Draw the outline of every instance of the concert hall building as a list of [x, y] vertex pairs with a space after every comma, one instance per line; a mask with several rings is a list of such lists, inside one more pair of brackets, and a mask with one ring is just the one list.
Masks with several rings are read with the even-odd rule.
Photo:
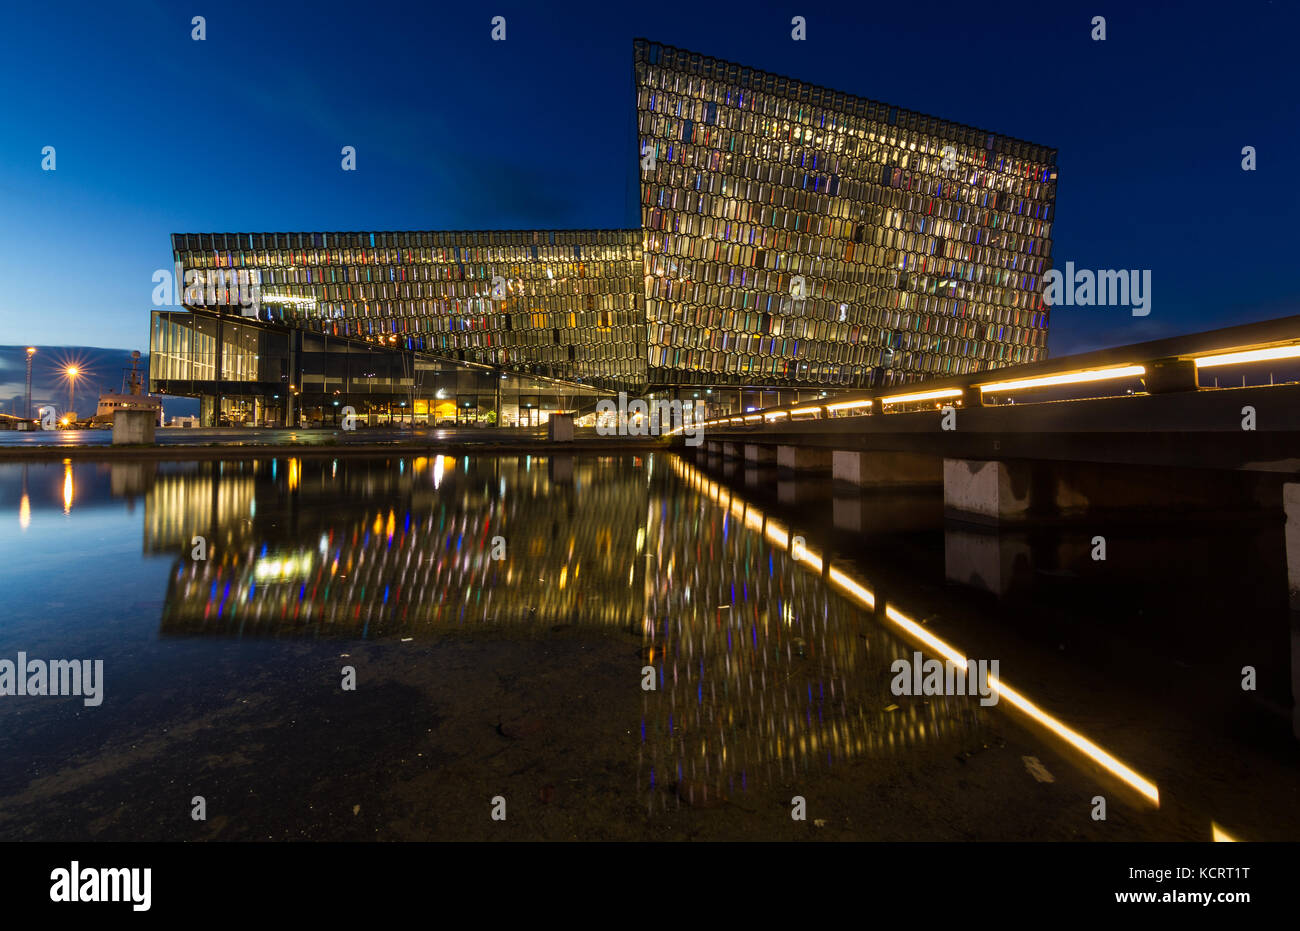
[[898, 385], [1047, 358], [1048, 309], [1042, 296], [1051, 253], [1057, 173], [1056, 150], [644, 40], [634, 41], [637, 140], [627, 165], [640, 176], [640, 225], [637, 229], [174, 234], [171, 247], [183, 308], [153, 310], [150, 342], [150, 387], [153, 392], [201, 398], [203, 424], [336, 424], [340, 408], [351, 405], [367, 423], [535, 425], [557, 411], [590, 412], [598, 398], [617, 392], [697, 402], [712, 416], [855, 389]]

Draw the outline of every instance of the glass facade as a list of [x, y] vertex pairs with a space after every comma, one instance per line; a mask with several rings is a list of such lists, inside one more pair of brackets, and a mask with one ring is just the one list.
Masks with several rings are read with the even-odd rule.
[[1055, 150], [640, 39], [635, 44], [635, 79], [642, 164], [641, 196], [650, 377], [656, 383], [811, 385], [877, 387], [1045, 359], [1048, 316], [1041, 279], [1049, 268], [1056, 183]]
[[640, 295], [640, 233], [633, 230], [576, 230], [572, 231], [174, 234], [172, 240], [174, 259], [184, 279], [184, 304], [231, 313], [254, 310], [256, 319], [304, 331], [432, 354], [438, 357], [612, 389], [642, 387], [646, 379], [644, 312]]
[[[497, 387], [474, 379], [505, 378], [513, 392], [513, 423], [532, 422], [551, 396], [694, 389], [823, 389], [884, 387], [1046, 359], [1048, 318], [1042, 278], [1050, 268], [1056, 182], [1056, 150], [659, 44], [636, 39], [634, 53], [641, 229], [617, 230], [211, 233], [172, 235], [173, 256], [188, 313], [155, 312], [151, 344], [152, 391], [211, 396], [211, 421], [299, 423], [305, 415], [281, 407], [282, 394], [320, 423], [357, 393], [412, 418], [483, 417], [488, 394], [493, 420], [507, 417]], [[440, 394], [421, 373], [460, 365], [454, 384], [439, 381]], [[258, 396], [268, 412], [229, 409], [240, 395]]]
[[200, 423], [205, 426], [338, 426], [345, 408], [351, 406], [363, 425], [467, 425], [542, 426], [552, 412], [594, 407], [599, 391], [584, 385], [508, 373], [498, 369], [444, 360], [414, 350], [288, 328], [278, 324], [204, 312], [155, 311], [151, 334], [150, 387], [160, 394], [201, 397]]

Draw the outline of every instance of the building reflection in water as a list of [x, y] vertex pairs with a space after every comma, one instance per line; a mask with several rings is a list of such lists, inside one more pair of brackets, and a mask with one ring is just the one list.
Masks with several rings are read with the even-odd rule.
[[[585, 459], [571, 469], [566, 480], [552, 481], [553, 464], [536, 457], [456, 458], [438, 456], [380, 461], [314, 459], [196, 465], [192, 470], [158, 477], [146, 499], [146, 550], [178, 552], [162, 617], [162, 633], [380, 638], [429, 634], [446, 627], [564, 623], [636, 628], [641, 618], [642, 563], [637, 556], [644, 534], [649, 466], [641, 460]], [[193, 537], [206, 538], [207, 560], [191, 559]]]
[[[144, 551], [173, 557], [161, 623], [163, 635], [430, 639], [494, 626], [525, 638], [567, 624], [584, 636], [633, 634], [642, 652], [628, 642], [630, 696], [609, 697], [627, 710], [628, 754], [638, 755], [641, 798], [649, 806], [708, 801], [787, 781], [797, 774], [925, 744], [927, 751], [961, 750], [980, 738], [985, 710], [972, 698], [933, 696], [924, 701], [892, 699], [890, 663], [915, 651], [964, 665], [964, 655], [842, 563], [829, 563], [761, 509], [675, 456], [286, 458], [260, 461], [22, 465], [0, 473], [0, 493], [14, 501], [21, 530], [50, 513], [91, 510], [117, 497], [144, 495]], [[1032, 536], [980, 537], [949, 527], [944, 552], [947, 578], [1008, 596], [1030, 567], [1067, 570], [1087, 558], [1086, 536], [1051, 539], [1047, 557]], [[1154, 784], [1002, 680], [997, 713], [1019, 713], [1159, 807], [1161, 793]], [[1191, 566], [1196, 542], [1142, 547], [1153, 562], [1134, 561], [1129, 574]], [[1273, 530], [1241, 550], [1239, 577], [1256, 562], [1282, 575], [1284, 558]], [[639, 690], [641, 667], [653, 666], [657, 690]], [[207, 560], [190, 558], [196, 536], [207, 542]], [[496, 538], [505, 540], [504, 559], [492, 559]], [[836, 501], [834, 524], [846, 512]], [[1285, 587], [1267, 597], [1285, 600]]]
[[[778, 784], [813, 769], [828, 769], [856, 757], [890, 755], [923, 741], [947, 740], [959, 747], [969, 742], [985, 709], [968, 697], [932, 696], [924, 701], [896, 701], [890, 690], [892, 661], [911, 657], [912, 649], [835, 592], [818, 574], [801, 567], [782, 531], [748, 506], [727, 507], [699, 494], [699, 474], [674, 460], [679, 479], [650, 509], [648, 559], [660, 571], [646, 573], [646, 660], [657, 669], [660, 693], [647, 692], [643, 698], [642, 759], [649, 790], [659, 783], [674, 784], [677, 803], [703, 804], [748, 790], [757, 783]], [[650, 804], [673, 804], [671, 797], [650, 791]]]
[[[889, 754], [940, 737], [965, 746], [984, 712], [976, 699], [938, 696], [896, 704], [889, 690], [891, 661], [911, 656], [911, 648], [803, 568], [760, 524], [712, 503], [672, 471], [681, 464], [654, 455], [643, 458], [434, 457], [384, 460], [283, 459], [269, 462], [198, 463], [155, 476], [146, 498], [146, 552], [176, 552], [161, 624], [163, 635], [412, 638], [491, 625], [521, 630], [567, 625], [642, 635], [641, 660], [629, 655], [629, 686], [636, 689], [641, 666], [654, 666], [658, 689], [643, 693], [638, 749], [641, 788], [649, 804], [703, 803], [865, 755]], [[207, 560], [190, 558], [196, 535], [207, 540]], [[505, 540], [504, 559], [492, 559], [495, 538]]]
[[[855, 576], [851, 567], [827, 564], [816, 551], [808, 548], [782, 524], [680, 459], [673, 459], [672, 468], [687, 487], [694, 490], [717, 509], [743, 521], [744, 526], [761, 534], [775, 549], [770, 559], [778, 552], [785, 552], [800, 572], [815, 574], [836, 591], [858, 605], [873, 612], [887, 630], [923, 651], [926, 657], [940, 659], [963, 669], [967, 668], [967, 654], [939, 637], [894, 605], [877, 597], [874, 591]], [[989, 683], [999, 700], [1130, 787], [1158, 808], [1161, 793], [1157, 785], [1038, 705], [1004, 679], [991, 679]]]

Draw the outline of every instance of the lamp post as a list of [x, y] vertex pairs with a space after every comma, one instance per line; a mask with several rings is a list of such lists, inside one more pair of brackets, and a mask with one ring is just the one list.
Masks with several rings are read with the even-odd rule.
[[71, 365], [66, 368], [65, 373], [69, 380], [69, 412], [75, 419], [75, 382], [80, 372], [79, 368], [75, 365]]
[[27, 347], [26, 352], [26, 419], [31, 420], [31, 382], [33, 357], [37, 350], [35, 347]]

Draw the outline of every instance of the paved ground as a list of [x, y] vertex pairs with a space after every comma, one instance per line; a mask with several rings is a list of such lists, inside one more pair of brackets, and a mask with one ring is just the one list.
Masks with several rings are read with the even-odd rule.
[[[1113, 796], [1106, 823], [1091, 820], [1089, 802], [1100, 784], [1004, 717], [973, 739], [957, 736], [803, 772], [754, 778], [747, 789], [718, 802], [686, 801], [672, 784], [651, 786], [640, 752], [641, 692], [626, 685], [639, 663], [640, 636], [562, 629], [521, 640], [516, 632], [493, 638], [422, 644], [232, 643], [214, 666], [212, 651], [178, 648], [170, 661], [194, 667], [191, 685], [162, 700], [142, 689], [141, 700], [94, 717], [96, 750], [86, 753], [87, 730], [69, 726], [30, 773], [10, 772], [0, 793], [0, 840], [504, 839], [1151, 840], [1170, 837], [1157, 817]], [[346, 662], [357, 667], [357, 692], [340, 691], [337, 669]], [[191, 798], [206, 797], [208, 821], [190, 820]], [[1033, 756], [1055, 781], [1039, 782], [1023, 761]], [[807, 799], [807, 820], [791, 819], [791, 798]], [[506, 821], [491, 820], [491, 799], [506, 799]], [[23, 727], [21, 716], [6, 716], [6, 727]]]

